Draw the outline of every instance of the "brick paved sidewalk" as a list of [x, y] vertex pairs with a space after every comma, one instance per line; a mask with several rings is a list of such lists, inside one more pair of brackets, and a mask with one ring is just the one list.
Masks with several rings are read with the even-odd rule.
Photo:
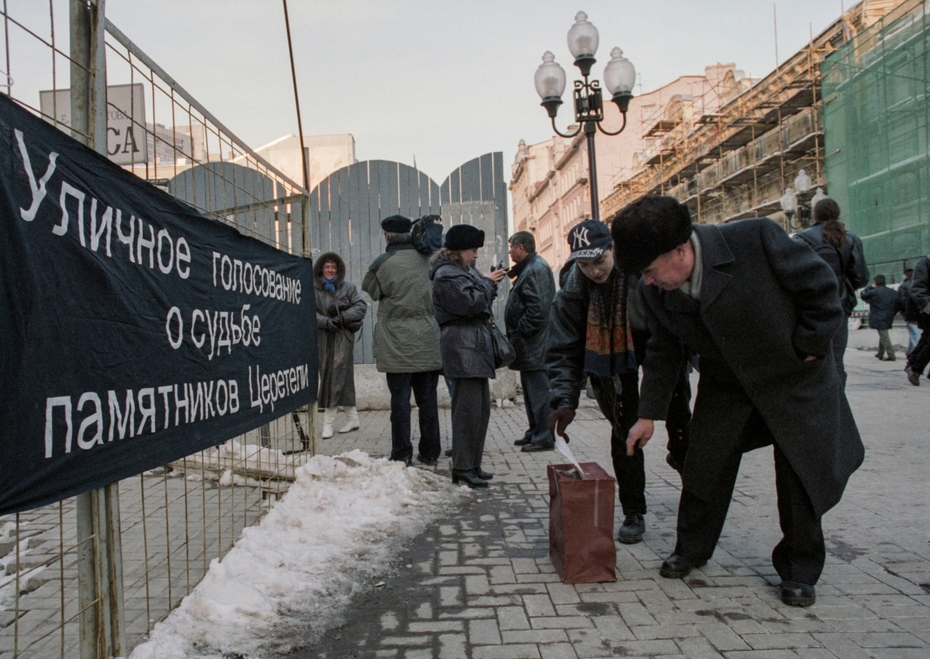
[[[664, 461], [664, 429], [646, 446], [648, 526], [643, 544], [618, 546], [618, 581], [612, 584], [562, 585], [548, 557], [548, 490], [544, 465], [562, 461], [559, 453], [521, 453], [511, 443], [523, 433], [525, 418], [522, 406], [493, 407], [484, 468], [496, 474], [491, 489], [470, 494], [457, 517], [439, 520], [413, 541], [397, 559], [393, 573], [355, 599], [345, 623], [293, 657], [488, 658], [649, 657], [703, 659], [927, 659], [930, 655], [930, 492], [926, 484], [930, 462], [925, 423], [930, 387], [912, 388], [894, 363], [877, 362], [868, 351], [847, 353], [848, 393], [867, 447], [866, 462], [853, 478], [842, 503], [824, 517], [828, 555], [815, 606], [804, 610], [781, 604], [769, 553], [779, 539], [771, 448], [745, 455], [723, 536], [711, 562], [681, 581], [659, 577], [658, 565], [672, 551], [680, 480]], [[362, 412], [362, 430], [323, 441], [323, 452], [333, 454], [357, 448], [379, 457], [390, 453], [388, 411]], [[610, 471], [608, 426], [589, 402], [570, 428], [573, 450], [580, 461], [596, 461]], [[444, 443], [448, 443], [449, 411], [443, 409]], [[448, 459], [441, 459], [438, 472], [448, 473]]]

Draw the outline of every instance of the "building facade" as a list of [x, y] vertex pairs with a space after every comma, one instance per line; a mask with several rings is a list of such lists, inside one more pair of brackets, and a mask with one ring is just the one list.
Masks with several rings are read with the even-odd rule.
[[825, 173], [830, 185], [830, 194], [841, 206], [847, 226], [861, 238], [872, 275], [884, 274], [889, 282], [900, 281], [902, 271], [930, 252], [930, 100], [926, 92], [930, 89], [930, 16], [926, 0], [904, 0], [882, 18], [857, 33], [826, 59], [822, 68], [823, 79], [825, 142]]

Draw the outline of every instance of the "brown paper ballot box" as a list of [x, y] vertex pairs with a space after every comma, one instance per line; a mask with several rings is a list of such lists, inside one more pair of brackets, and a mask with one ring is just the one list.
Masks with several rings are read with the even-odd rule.
[[576, 475], [576, 468], [570, 464], [547, 465], [550, 497], [549, 536], [549, 556], [564, 584], [616, 581], [616, 549], [613, 535], [616, 480], [595, 462], [580, 463], [585, 478], [579, 480]]

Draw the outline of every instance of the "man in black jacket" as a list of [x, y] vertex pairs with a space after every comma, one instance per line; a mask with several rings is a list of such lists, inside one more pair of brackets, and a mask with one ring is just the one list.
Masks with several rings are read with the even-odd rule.
[[662, 563], [660, 575], [679, 579], [711, 559], [723, 527], [743, 452], [773, 444], [779, 516], [783, 537], [772, 553], [773, 564], [781, 579], [781, 598], [787, 605], [811, 606], [826, 556], [821, 516], [839, 502], [850, 475], [861, 463], [865, 452], [834, 362], [831, 340], [845, 318], [837, 292], [836, 278], [831, 268], [810, 249], [789, 238], [783, 229], [769, 219], [749, 219], [720, 226], [692, 225], [688, 208], [671, 197], [645, 197], [621, 210], [611, 226], [620, 264], [630, 271], [642, 271], [640, 290], [651, 335], [644, 360], [638, 420], [628, 432], [628, 453], [640, 450], [653, 434], [654, 420], [664, 418], [678, 375], [684, 343], [700, 355], [700, 383], [691, 424], [691, 439], [684, 465], [675, 552]]
[[862, 290], [860, 294], [861, 299], [869, 305], [869, 327], [876, 330], [879, 335], [879, 343], [878, 350], [875, 356], [880, 360], [895, 361], [894, 347], [889, 335], [889, 331], [892, 326], [897, 306], [897, 292], [887, 287], [884, 275], [879, 274], [875, 276], [871, 287]]
[[509, 256], [515, 264], [508, 272], [508, 276], [515, 279], [508, 297], [505, 310], [505, 324], [508, 337], [515, 350], [516, 358], [509, 368], [520, 373], [521, 384], [528, 423], [528, 427], [523, 437], [513, 442], [525, 452], [545, 451], [554, 449], [554, 440], [548, 428], [549, 400], [549, 382], [546, 370], [545, 357], [549, 311], [555, 291], [554, 277], [550, 265], [536, 252], [534, 236], [530, 232], [520, 231], [509, 238]]
[[913, 283], [910, 290], [910, 297], [918, 312], [918, 325], [922, 332], [921, 336], [917, 344], [907, 357], [908, 363], [905, 370], [907, 374], [909, 382], [915, 386], [920, 386], [920, 377], [930, 360], [930, 257], [922, 257], [914, 269]]

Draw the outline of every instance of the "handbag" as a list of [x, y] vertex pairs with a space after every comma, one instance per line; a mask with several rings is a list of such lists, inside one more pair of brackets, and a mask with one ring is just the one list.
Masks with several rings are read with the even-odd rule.
[[355, 321], [344, 321], [342, 312], [350, 307], [351, 303], [347, 296], [341, 295], [334, 300], [334, 308], [338, 319], [342, 328], [353, 333], [360, 331], [363, 326], [363, 318]]
[[351, 332], [356, 332], [360, 331], [363, 325], [363, 320], [356, 321], [343, 321], [343, 328]]
[[489, 317], [488, 322], [491, 334], [491, 339], [494, 357], [494, 363], [495, 369], [504, 368], [508, 366], [515, 360], [516, 356], [515, 350], [507, 337], [497, 326], [494, 322], [493, 317]]

